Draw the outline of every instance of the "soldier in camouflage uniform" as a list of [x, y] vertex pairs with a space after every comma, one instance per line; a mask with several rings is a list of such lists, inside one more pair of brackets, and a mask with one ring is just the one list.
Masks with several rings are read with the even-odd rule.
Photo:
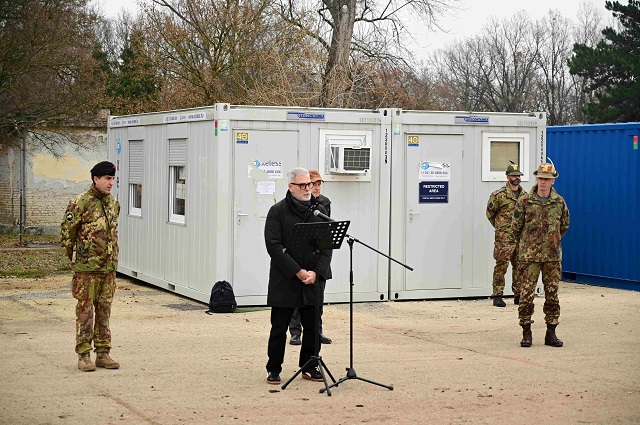
[[[115, 278], [118, 256], [117, 228], [120, 205], [110, 192], [114, 182], [116, 168], [114, 164], [106, 161], [97, 164], [91, 170], [92, 184], [89, 189], [70, 202], [61, 225], [61, 243], [71, 261], [74, 274], [72, 282], [72, 295], [77, 299], [76, 314], [76, 343], [75, 350], [78, 354], [78, 368], [83, 371], [93, 371], [98, 367], [113, 369], [119, 368], [119, 364], [110, 358], [111, 338], [109, 323], [112, 301], [116, 287]], [[90, 352], [92, 348], [92, 341], [96, 354], [96, 363], [91, 362]]]
[[552, 187], [559, 174], [552, 164], [542, 163], [534, 173], [537, 184], [532, 188], [528, 197], [519, 200], [514, 211], [512, 223], [513, 236], [518, 242], [518, 271], [523, 278], [519, 311], [519, 323], [523, 329], [522, 347], [530, 347], [532, 343], [531, 325], [534, 308], [534, 294], [539, 274], [541, 273], [545, 294], [545, 301], [543, 309], [547, 330], [545, 337], [545, 345], [562, 348], [563, 342], [558, 339], [555, 332], [560, 314], [560, 306], [558, 296], [559, 283], [561, 278], [561, 262], [562, 258], [561, 239], [568, 230], [570, 220], [569, 211], [565, 201]]
[[493, 256], [495, 263], [493, 274], [492, 293], [493, 305], [497, 307], [505, 307], [506, 305], [502, 298], [505, 285], [505, 275], [510, 261], [512, 265], [512, 290], [514, 294], [514, 303], [519, 304], [519, 295], [520, 281], [516, 273], [516, 244], [513, 238], [511, 228], [511, 222], [516, 203], [519, 199], [527, 197], [527, 193], [520, 185], [520, 176], [522, 176], [517, 164], [512, 163], [506, 170], [507, 182], [505, 186], [495, 191], [491, 194], [487, 204], [486, 215], [491, 224], [495, 228], [494, 247]]

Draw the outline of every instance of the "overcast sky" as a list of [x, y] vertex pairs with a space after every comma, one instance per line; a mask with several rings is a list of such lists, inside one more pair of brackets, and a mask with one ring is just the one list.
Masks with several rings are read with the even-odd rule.
[[[424, 38], [420, 43], [421, 51], [427, 54], [436, 49], [466, 38], [472, 37], [481, 33], [483, 27], [491, 16], [501, 19], [511, 17], [521, 10], [526, 11], [533, 21], [545, 17], [549, 10], [558, 10], [563, 17], [576, 21], [579, 6], [584, 2], [590, 3], [603, 14], [603, 22], [609, 22], [611, 14], [604, 8], [605, 0], [542, 0], [530, 1], [514, 0], [510, 1], [498, 0], [463, 0], [463, 9], [454, 15], [445, 17], [440, 20], [440, 26], [448, 32], [438, 31], [425, 33]], [[625, 4], [627, 0], [618, 0]]]
[[[480, 34], [483, 26], [487, 21], [489, 17], [494, 16], [500, 19], [512, 16], [521, 10], [525, 10], [534, 21], [545, 16], [550, 9], [557, 9], [566, 18], [575, 20], [580, 4], [586, 1], [594, 5], [603, 15], [603, 23], [609, 23], [612, 15], [604, 7], [605, 0], [513, 0], [509, 1], [501, 0], [462, 0], [462, 9], [454, 15], [441, 18], [440, 26], [448, 32], [441, 31], [427, 32], [421, 29], [419, 23], [408, 23], [415, 31], [418, 44], [415, 49], [418, 56], [426, 56], [435, 49], [440, 48], [459, 40]], [[95, 0], [95, 4], [99, 5], [108, 17], [115, 17], [123, 7], [130, 12], [135, 13], [136, 9], [136, 0]], [[623, 4], [627, 4], [626, 0], [619, 0]]]

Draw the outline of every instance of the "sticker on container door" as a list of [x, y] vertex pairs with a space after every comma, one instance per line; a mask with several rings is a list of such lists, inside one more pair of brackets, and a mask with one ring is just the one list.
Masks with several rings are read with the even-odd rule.
[[276, 182], [272, 181], [258, 181], [256, 185], [256, 190], [257, 194], [262, 195], [271, 195], [275, 194], [276, 188]]
[[252, 165], [261, 171], [267, 174], [270, 179], [283, 179], [282, 166], [282, 162], [279, 161], [269, 160], [262, 162], [258, 160], [252, 160]]
[[439, 182], [419, 182], [419, 204], [430, 203], [448, 203], [448, 181], [441, 181]]
[[249, 138], [249, 133], [247, 132], [236, 132], [236, 144], [248, 144]]
[[419, 173], [418, 180], [424, 181], [427, 180], [450, 180], [450, 163], [446, 162], [425, 161], [421, 161], [419, 165]]
[[417, 135], [411, 135], [407, 136], [407, 146], [412, 147], [418, 147], [419, 145], [419, 136]]

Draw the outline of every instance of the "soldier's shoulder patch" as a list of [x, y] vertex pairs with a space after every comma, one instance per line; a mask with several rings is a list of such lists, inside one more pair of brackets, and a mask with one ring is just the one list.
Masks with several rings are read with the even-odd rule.
[[71, 212], [67, 212], [66, 216], [66, 220], [68, 221], [72, 221], [74, 218], [74, 214]]

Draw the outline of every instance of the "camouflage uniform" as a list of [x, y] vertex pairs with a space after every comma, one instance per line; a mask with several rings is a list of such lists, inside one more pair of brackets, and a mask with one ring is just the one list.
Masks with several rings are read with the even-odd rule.
[[109, 325], [111, 305], [115, 290], [115, 274], [117, 267], [118, 255], [117, 228], [120, 206], [114, 195], [100, 193], [93, 184], [88, 190], [69, 203], [61, 227], [61, 243], [71, 261], [74, 274], [72, 284], [72, 295], [77, 299], [76, 314], [76, 344], [75, 351], [80, 354], [91, 351], [92, 340], [96, 353], [109, 353], [111, 346], [111, 336]]
[[534, 310], [534, 293], [539, 275], [541, 271], [545, 294], [545, 301], [543, 310], [545, 314], [545, 322], [549, 325], [557, 325], [560, 313], [560, 308], [558, 296], [558, 288], [561, 276], [561, 264], [562, 256], [561, 239], [568, 230], [570, 220], [569, 211], [564, 199], [552, 187], [548, 201], [537, 197], [538, 184], [531, 189], [529, 196], [519, 200], [514, 211], [512, 223], [513, 236], [518, 243], [518, 272], [523, 279], [519, 309], [519, 322], [521, 326], [533, 323], [532, 317]]
[[517, 254], [516, 243], [512, 235], [511, 222], [513, 213], [515, 206], [519, 199], [526, 198], [528, 195], [520, 185], [518, 186], [519, 194], [518, 199], [507, 183], [505, 186], [493, 192], [490, 196], [487, 204], [486, 213], [487, 218], [495, 229], [494, 246], [493, 257], [496, 261], [493, 273], [493, 296], [502, 296], [505, 285], [505, 275], [510, 261], [512, 265], [512, 290], [515, 295], [519, 294], [520, 286], [520, 279], [516, 273], [516, 258]]

